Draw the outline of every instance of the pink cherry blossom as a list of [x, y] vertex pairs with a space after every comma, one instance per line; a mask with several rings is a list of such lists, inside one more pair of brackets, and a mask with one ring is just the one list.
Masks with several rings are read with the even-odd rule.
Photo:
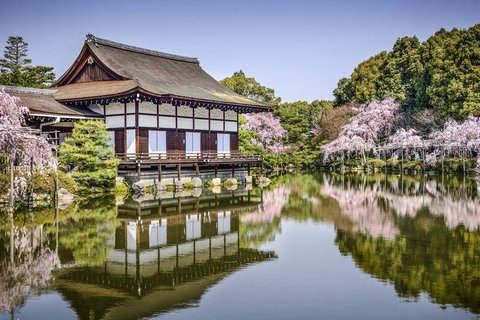
[[286, 151], [285, 143], [287, 138], [287, 131], [281, 126], [280, 119], [269, 112], [260, 112], [262, 113], [245, 114], [246, 124], [242, 125], [241, 129], [253, 131], [258, 134], [259, 138], [249, 141], [254, 145], [261, 146], [266, 151], [275, 154], [279, 154]]

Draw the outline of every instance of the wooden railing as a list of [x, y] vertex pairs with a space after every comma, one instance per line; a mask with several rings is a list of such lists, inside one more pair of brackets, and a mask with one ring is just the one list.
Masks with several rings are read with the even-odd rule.
[[187, 152], [169, 152], [165, 153], [157, 152], [151, 153], [118, 153], [114, 156], [122, 161], [129, 162], [171, 163], [186, 162], [228, 162], [234, 160], [238, 161], [243, 160], [251, 162], [252, 161], [260, 162], [263, 161], [263, 155], [259, 154], [249, 154], [237, 152], [220, 153], [206, 152], [195, 153]]

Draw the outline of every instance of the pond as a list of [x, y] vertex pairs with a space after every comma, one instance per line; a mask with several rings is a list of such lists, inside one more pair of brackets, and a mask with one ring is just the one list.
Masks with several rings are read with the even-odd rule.
[[480, 318], [480, 186], [473, 177], [422, 177], [383, 175], [303, 175], [281, 176], [265, 189], [238, 189], [234, 191], [185, 193], [178, 197], [169, 193], [139, 198], [117, 199], [113, 197], [88, 198], [63, 209], [33, 208], [11, 215], [0, 214], [0, 319], [320, 319], [386, 319], [465, 319]]

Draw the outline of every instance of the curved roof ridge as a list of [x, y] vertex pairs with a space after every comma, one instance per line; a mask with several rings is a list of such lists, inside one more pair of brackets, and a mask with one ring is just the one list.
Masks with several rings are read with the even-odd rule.
[[43, 95], [53, 95], [57, 90], [50, 89], [46, 89], [27, 87], [12, 86], [4, 85], [0, 85], [0, 89], [2, 89], [8, 92], [13, 93], [27, 93]]
[[189, 57], [172, 54], [162, 52], [138, 47], [124, 44], [105, 39], [99, 38], [89, 33], [86, 37], [87, 37], [86, 42], [89, 43], [93, 42], [95, 44], [102, 44], [108, 46], [130, 51], [145, 54], [151, 55], [164, 58], [181, 61], [199, 64], [199, 60], [196, 58]]

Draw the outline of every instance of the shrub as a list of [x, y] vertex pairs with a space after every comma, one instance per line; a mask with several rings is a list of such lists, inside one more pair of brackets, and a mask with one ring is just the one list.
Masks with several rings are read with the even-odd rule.
[[87, 121], [81, 121], [76, 123], [72, 132], [72, 137], [67, 138], [61, 146], [59, 150], [60, 154], [59, 160], [72, 174], [72, 176], [81, 186], [98, 189], [110, 189], [115, 186], [116, 170], [118, 163], [118, 159], [111, 159], [115, 152], [109, 142], [110, 138], [107, 134], [105, 122], [93, 120]]

